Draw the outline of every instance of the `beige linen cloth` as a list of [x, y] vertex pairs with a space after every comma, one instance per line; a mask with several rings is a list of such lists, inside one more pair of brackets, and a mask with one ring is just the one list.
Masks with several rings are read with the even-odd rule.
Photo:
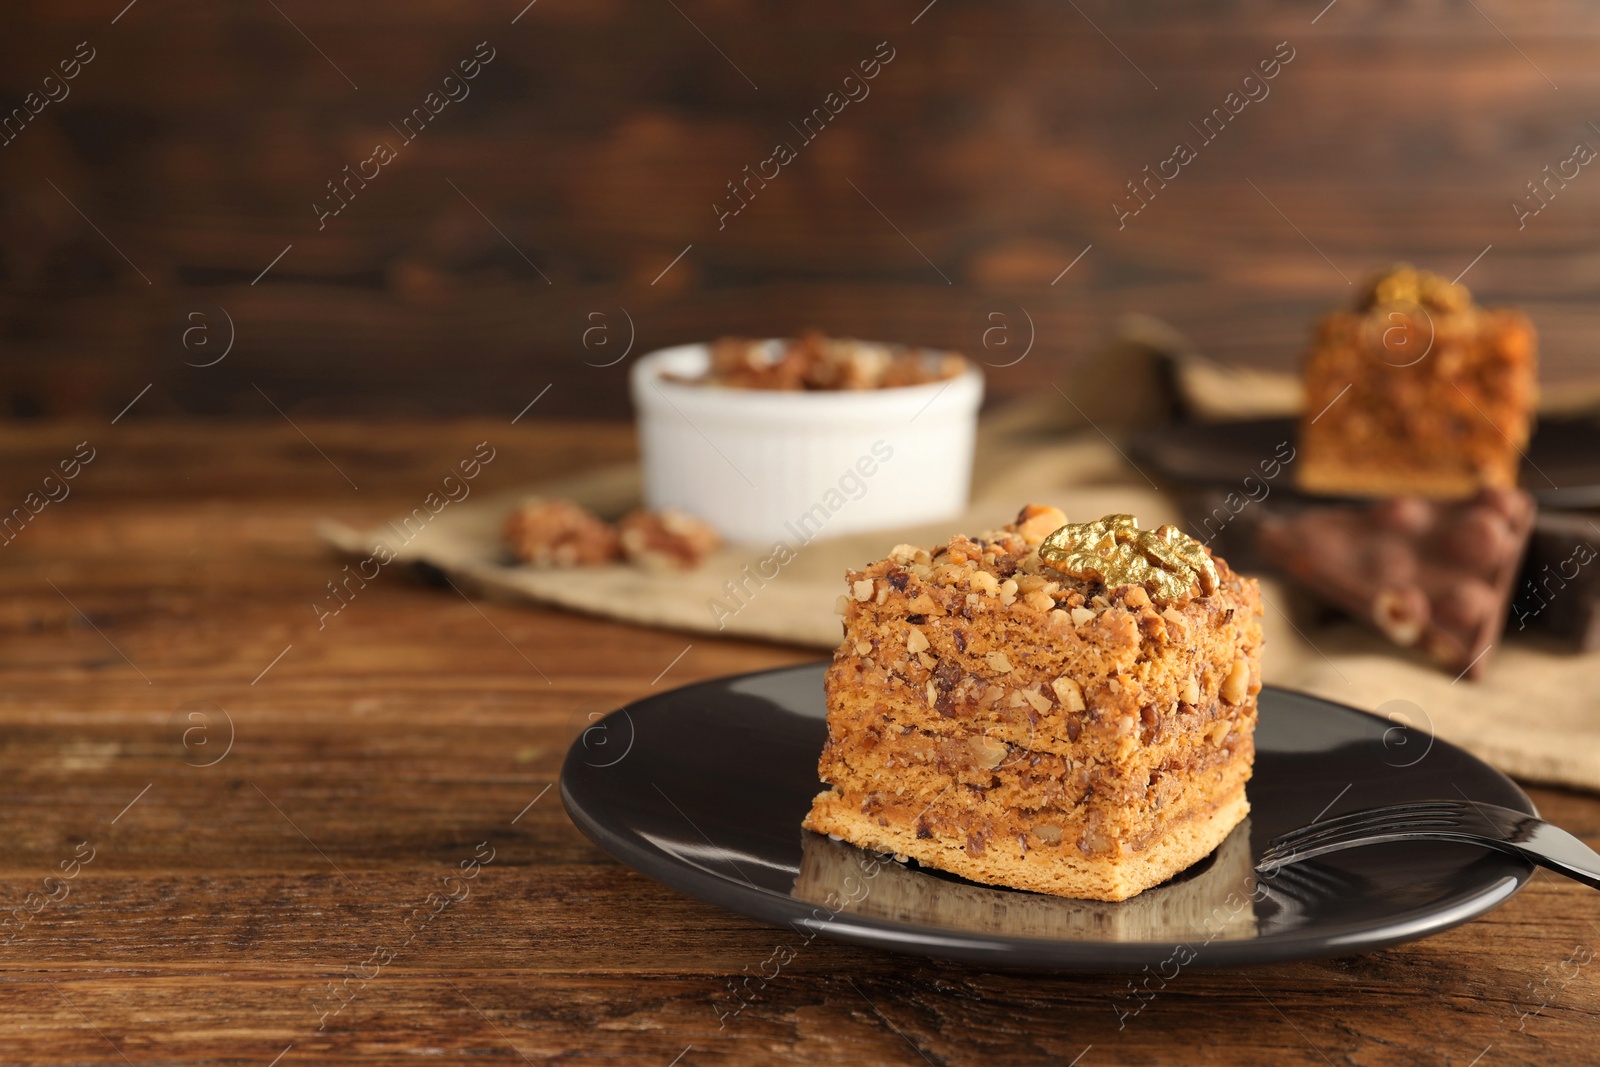
[[[629, 463], [492, 497], [472, 497], [429, 517], [364, 531], [329, 521], [317, 529], [324, 542], [358, 560], [384, 544], [398, 562], [431, 564], [464, 590], [499, 599], [541, 603], [657, 627], [777, 641], [832, 651], [842, 633], [835, 609], [845, 570], [882, 557], [897, 543], [937, 545], [956, 532], [975, 533], [1005, 523], [1027, 502], [1055, 504], [1077, 522], [1116, 512], [1133, 513], [1146, 528], [1181, 520], [1176, 504], [1127, 460], [1116, 442], [1120, 430], [1168, 415], [1176, 405], [1209, 417], [1278, 414], [1294, 410], [1300, 398], [1293, 377], [1223, 369], [1187, 355], [1181, 341], [1153, 320], [1134, 320], [1109, 349], [1063, 384], [1062, 393], [986, 416], [979, 437], [970, 508], [949, 522], [811, 541], [779, 567], [770, 546], [725, 546], [690, 573], [649, 573], [625, 564], [570, 570], [539, 570], [512, 564], [500, 536], [507, 511], [527, 495], [564, 496], [613, 518], [641, 501], [640, 470]], [[1301, 597], [1273, 580], [1262, 581], [1268, 612], [1265, 681], [1395, 717], [1396, 722], [1434, 732], [1521, 779], [1600, 790], [1600, 655], [1580, 655], [1512, 635], [1498, 644], [1482, 681], [1460, 681], [1351, 622], [1317, 623], [1293, 610]], [[1398, 733], [1419, 753], [1427, 744], [1425, 737]], [[1397, 764], [1413, 760], [1410, 747], [1395, 752]]]

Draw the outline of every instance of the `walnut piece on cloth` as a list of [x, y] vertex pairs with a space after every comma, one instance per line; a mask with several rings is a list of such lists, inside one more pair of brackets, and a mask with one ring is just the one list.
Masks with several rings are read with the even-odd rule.
[[619, 521], [618, 530], [623, 553], [629, 561], [649, 570], [679, 569], [690, 570], [697, 568], [708, 554], [720, 545], [722, 539], [713, 528], [703, 521], [676, 509], [636, 509]]
[[505, 537], [514, 555], [520, 562], [537, 566], [564, 567], [588, 566], [611, 562], [620, 555], [619, 537], [616, 529], [584, 507], [568, 499], [534, 497], [525, 501], [510, 514], [505, 523]]

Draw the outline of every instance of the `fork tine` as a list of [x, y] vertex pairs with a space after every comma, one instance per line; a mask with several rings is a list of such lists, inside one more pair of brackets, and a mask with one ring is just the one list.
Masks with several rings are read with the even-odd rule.
[[1399, 825], [1450, 824], [1460, 821], [1469, 810], [1466, 806], [1445, 802], [1425, 804], [1406, 804], [1354, 812], [1304, 826], [1275, 837], [1269, 844], [1274, 847], [1299, 845], [1324, 836], [1355, 830]]
[[1418, 833], [1431, 830], [1444, 831], [1452, 830], [1465, 831], [1475, 827], [1483, 831], [1482, 820], [1469, 811], [1433, 812], [1413, 812], [1391, 809], [1374, 809], [1354, 819], [1344, 819], [1338, 823], [1316, 824], [1296, 830], [1273, 839], [1263, 854], [1263, 861], [1275, 861], [1284, 854], [1306, 855], [1309, 850], [1331, 841], [1355, 837], [1394, 833]]
[[1412, 802], [1361, 809], [1321, 819], [1300, 828], [1307, 829], [1316, 827], [1337, 826], [1369, 819], [1375, 816], [1433, 814], [1443, 815], [1454, 814], [1469, 809], [1469, 805], [1462, 802], [1446, 800]]
[[1507, 843], [1486, 835], [1458, 827], [1431, 827], [1423, 829], [1388, 829], [1376, 831], [1355, 832], [1334, 836], [1297, 849], [1272, 851], [1264, 854], [1255, 867], [1258, 872], [1270, 871], [1332, 852], [1367, 845], [1401, 841], [1432, 840], [1471, 843], [1514, 853], [1518, 851]]
[[1304, 826], [1300, 830], [1329, 826], [1337, 826], [1368, 819], [1376, 816], [1393, 814], [1397, 815], [1426, 813], [1449, 814], [1458, 813], [1470, 807], [1464, 802], [1448, 800], [1431, 800], [1404, 803], [1357, 810], [1322, 819]]
[[1298, 836], [1272, 842], [1263, 854], [1263, 858], [1274, 858], [1287, 854], [1305, 855], [1311, 850], [1330, 842], [1386, 834], [1419, 834], [1431, 831], [1443, 832], [1468, 830], [1468, 826], [1460, 819], [1437, 819], [1376, 821], [1317, 834]]
[[1469, 817], [1468, 813], [1457, 812], [1447, 813], [1371, 813], [1367, 818], [1330, 825], [1317, 825], [1301, 828], [1273, 839], [1272, 844], [1290, 844], [1332, 835], [1377, 828], [1459, 825]]

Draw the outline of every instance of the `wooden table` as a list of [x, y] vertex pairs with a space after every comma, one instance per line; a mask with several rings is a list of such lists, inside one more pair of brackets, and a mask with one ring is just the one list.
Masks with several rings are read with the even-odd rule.
[[[733, 1064], [1435, 1064], [1594, 1063], [1598, 1041], [1595, 952], [1600, 914], [1595, 893], [1543, 873], [1497, 913], [1429, 941], [1360, 957], [1234, 972], [1187, 971], [1120, 1027], [1112, 998], [1127, 995], [1128, 977], [1007, 974], [813, 941], [743, 1013], [720, 1030], [713, 997], [790, 935], [684, 897], [613, 862], [574, 830], [552, 789], [564, 749], [592, 711], [700, 678], [811, 659], [808, 651], [651, 631], [562, 613], [478, 602], [385, 573], [320, 629], [312, 604], [341, 567], [311, 536], [319, 515], [366, 522], [409, 507], [480, 439], [499, 451], [481, 489], [492, 490], [632, 452], [630, 432], [610, 424], [520, 423], [400, 424], [286, 423], [0, 427], [0, 500], [10, 509], [83, 439], [97, 451], [65, 500], [46, 506], [0, 553], [5, 642], [0, 648], [0, 736], [5, 740], [0, 888], [13, 925], [4, 930], [0, 1063], [316, 1065], [359, 1062]], [[1600, 799], [1536, 788], [1540, 809], [1592, 842], [1600, 837]]]

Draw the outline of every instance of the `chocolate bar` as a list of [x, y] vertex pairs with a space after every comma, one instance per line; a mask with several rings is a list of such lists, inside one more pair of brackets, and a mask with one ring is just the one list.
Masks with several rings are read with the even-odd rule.
[[1544, 512], [1537, 516], [1508, 623], [1514, 631], [1535, 630], [1575, 643], [1582, 652], [1600, 650], [1600, 566], [1592, 566], [1600, 550], [1600, 517], [1564, 512]]
[[1312, 507], [1292, 517], [1263, 516], [1258, 541], [1263, 557], [1324, 599], [1377, 628], [1398, 645], [1418, 648], [1435, 662], [1472, 680], [1480, 676], [1505, 626], [1512, 590], [1535, 517], [1535, 500], [1523, 491], [1498, 487], [1482, 489], [1471, 499], [1450, 504], [1407, 495], [1368, 505]]

